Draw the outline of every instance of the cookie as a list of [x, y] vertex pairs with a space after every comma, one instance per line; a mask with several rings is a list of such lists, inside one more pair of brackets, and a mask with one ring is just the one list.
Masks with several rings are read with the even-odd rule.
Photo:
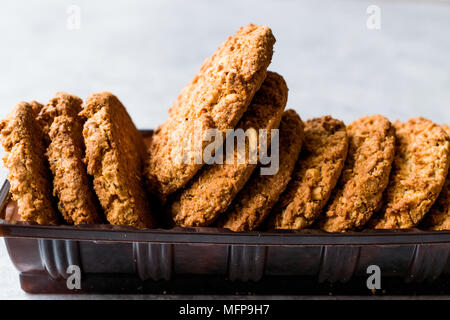
[[297, 113], [293, 110], [288, 110], [283, 113], [279, 131], [279, 167], [277, 173], [272, 175], [262, 175], [256, 170], [241, 192], [236, 197], [237, 201], [233, 205], [227, 212], [218, 224], [218, 226], [235, 231], [250, 231], [255, 229], [261, 225], [285, 188], [289, 181], [303, 143], [303, 123]]
[[371, 222], [371, 226], [380, 229], [401, 229], [414, 227], [418, 224], [433, 205], [442, 189], [448, 172], [450, 145], [449, 138], [441, 127], [429, 120], [422, 118], [415, 118], [403, 123], [398, 121], [394, 124], [396, 135], [395, 159], [389, 184], [384, 196], [384, 205], [378, 216]]
[[87, 176], [86, 167], [83, 162], [84, 152], [84, 145], [82, 132], [83, 124], [82, 118], [77, 114], [81, 111], [82, 105], [82, 100], [78, 97], [61, 92], [58, 92], [54, 98], [41, 110], [37, 118], [41, 125], [47, 142], [47, 146], [46, 154], [52, 174], [53, 188], [53, 194], [58, 200], [58, 209], [68, 224], [92, 224], [101, 222], [95, 202], [95, 196]]
[[302, 229], [311, 225], [320, 214], [337, 182], [342, 171], [347, 156], [348, 146], [347, 132], [344, 123], [329, 116], [308, 120], [305, 124], [305, 133], [304, 144], [297, 163], [291, 180], [272, 211], [269, 227], [279, 229]]
[[35, 119], [37, 108], [41, 106], [37, 103], [30, 104], [25, 102], [21, 102], [8, 114], [7, 118], [0, 123], [1, 141], [5, 151], [5, 155], [3, 159], [5, 167], [9, 170], [8, 177], [11, 186], [10, 191], [13, 200], [17, 201], [18, 209], [22, 221], [35, 222], [42, 225], [56, 225], [58, 222], [58, 215], [53, 206], [53, 200], [51, 194], [51, 185], [49, 171], [45, 163], [45, 149], [43, 141], [43, 133], [38, 123]]
[[381, 206], [382, 195], [388, 183], [394, 157], [395, 143], [394, 130], [389, 120], [382, 116], [376, 115], [374, 116], [367, 116], [355, 121], [347, 127], [347, 131], [349, 139], [349, 150], [342, 174], [319, 223], [320, 228], [329, 232], [344, 232], [362, 227]]
[[[424, 228], [434, 230], [450, 230], [450, 172], [449, 172], [441, 192], [438, 198], [435, 203], [432, 207], [429, 213], [426, 214], [424, 220], [420, 225]], [[450, 138], [450, 126], [446, 125], [442, 125], [442, 127]]]
[[[208, 159], [195, 160], [192, 156], [198, 150], [202, 151], [209, 142], [201, 140], [205, 137], [201, 133], [214, 127], [224, 133], [226, 129], [234, 128], [246, 110], [256, 92], [260, 87], [266, 76], [266, 70], [271, 61], [275, 40], [270, 29], [265, 26], [248, 25], [238, 30], [236, 34], [228, 38], [217, 50], [214, 55], [206, 60], [193, 80], [186, 86], [169, 112], [169, 119], [155, 131], [149, 150], [149, 157], [146, 164], [146, 175], [149, 192], [158, 195], [163, 202], [168, 195], [183, 187], [196, 173]], [[200, 142], [200, 147], [191, 141], [197, 138]]]
[[[421, 224], [423, 228], [434, 230], [450, 230], [450, 173], [449, 173], [439, 196], [429, 213], [426, 214], [424, 220]], [[442, 127], [446, 132], [450, 138], [450, 126], [444, 125]]]
[[33, 115], [34, 113], [35, 117], [37, 117], [39, 113], [42, 109], [44, 107], [41, 103], [34, 101], [32, 101], [29, 103], [32, 108], [33, 112]]
[[[238, 153], [235, 149], [234, 156], [234, 164], [218, 164], [206, 165], [175, 198], [168, 206], [169, 213], [175, 223], [181, 226], [207, 226], [214, 222], [218, 216], [228, 208], [236, 195], [242, 188], [250, 177], [257, 164], [250, 162], [248, 155], [242, 163], [238, 162]], [[270, 130], [278, 128], [287, 99], [288, 90], [284, 79], [276, 73], [269, 72], [261, 88], [256, 94], [248, 110], [236, 127], [244, 130], [253, 129], [257, 131], [261, 129], [267, 129], [270, 134]], [[245, 151], [247, 155], [249, 148], [248, 139], [246, 139]]]
[[83, 129], [83, 135], [86, 148], [85, 159], [88, 174], [93, 175], [93, 182], [95, 191], [109, 223], [116, 225], [126, 225], [141, 228], [150, 228], [156, 225], [151, 215], [149, 202], [145, 190], [143, 174], [143, 166], [146, 155], [143, 137], [136, 128], [123, 105], [111, 92], [94, 93], [88, 98], [80, 115], [86, 119]]

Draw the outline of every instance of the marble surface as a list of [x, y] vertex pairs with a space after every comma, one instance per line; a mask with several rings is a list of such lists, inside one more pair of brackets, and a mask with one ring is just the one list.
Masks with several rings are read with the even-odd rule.
[[[270, 26], [277, 39], [271, 70], [279, 72], [285, 77], [290, 89], [288, 106], [297, 110], [304, 119], [329, 114], [348, 122], [367, 114], [381, 113], [393, 120], [422, 115], [440, 123], [450, 123], [450, 1], [369, 1], [361, 0], [255, 1], [230, 0], [221, 2], [204, 1], [138, 1], [134, 0], [104, 1], [73, 0], [51, 1], [0, 1], [0, 118], [4, 117], [14, 104], [21, 100], [37, 100], [45, 103], [57, 91], [67, 91], [85, 98], [92, 92], [108, 90], [116, 94], [124, 102], [138, 128], [154, 128], [165, 119], [169, 107], [181, 89], [193, 76], [204, 59], [213, 53], [217, 46], [240, 26], [251, 22]], [[30, 296], [20, 290], [17, 273], [8, 258], [4, 245], [0, 243], [0, 298], [17, 299], [42, 298], [64, 298], [64, 296]], [[366, 23], [369, 16], [366, 11], [369, 5], [377, 5], [381, 11], [381, 30], [368, 30]], [[73, 8], [80, 9], [80, 28], [73, 29]], [[6, 174], [2, 168], [1, 177]]]

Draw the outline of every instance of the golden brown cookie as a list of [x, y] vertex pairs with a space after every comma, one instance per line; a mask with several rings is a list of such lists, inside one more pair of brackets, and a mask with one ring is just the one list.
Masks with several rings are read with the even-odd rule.
[[384, 205], [379, 214], [370, 224], [378, 229], [385, 229], [410, 228], [416, 226], [433, 205], [442, 189], [448, 172], [449, 162], [450, 143], [447, 135], [441, 127], [429, 120], [422, 118], [414, 118], [405, 123], [397, 121], [394, 125], [396, 133], [396, 139], [395, 158], [389, 184], [384, 196]]
[[[429, 213], [426, 214], [423, 222], [422, 227], [433, 230], [450, 230], [450, 172], [449, 172], [441, 192], [438, 198]], [[450, 138], [450, 126], [446, 125], [442, 125], [442, 127]]]
[[58, 208], [66, 221], [70, 224], [92, 224], [101, 222], [95, 203], [95, 196], [87, 176], [86, 167], [83, 162], [84, 152], [84, 145], [82, 133], [83, 123], [82, 118], [77, 114], [81, 111], [82, 105], [82, 100], [78, 97], [61, 92], [58, 92], [54, 98], [41, 110], [37, 118], [43, 129], [48, 144], [46, 153], [53, 176], [53, 194], [58, 198]]
[[[206, 165], [175, 198], [169, 206], [169, 213], [176, 224], [182, 226], [207, 226], [214, 222], [217, 217], [227, 209], [236, 195], [240, 191], [251, 175], [257, 164], [250, 163], [248, 155], [243, 163], [237, 163], [238, 153], [235, 149], [234, 156], [234, 164], [218, 164]], [[248, 110], [236, 127], [244, 130], [253, 129], [257, 131], [261, 129], [267, 129], [270, 135], [270, 130], [278, 128], [287, 99], [288, 90], [284, 79], [276, 73], [269, 72], [261, 88], [256, 94]], [[245, 150], [247, 155], [249, 148], [248, 139], [246, 139]]]
[[25, 102], [21, 102], [8, 114], [7, 118], [0, 123], [1, 137], [1, 142], [5, 150], [5, 155], [3, 159], [5, 167], [9, 170], [8, 179], [11, 185], [10, 191], [12, 195], [12, 199], [17, 201], [19, 213], [23, 221], [35, 222], [44, 225], [54, 225], [58, 223], [58, 216], [56, 211], [53, 206], [53, 200], [51, 196], [51, 187], [49, 171], [45, 164], [45, 148], [43, 142], [43, 134], [39, 125], [35, 119], [36, 111], [40, 104], [35, 103], [32, 105]]
[[342, 174], [319, 223], [321, 229], [331, 232], [344, 232], [362, 227], [380, 207], [383, 192], [387, 186], [394, 156], [395, 142], [394, 130], [389, 120], [382, 116], [376, 115], [374, 116], [367, 116], [355, 121], [347, 127], [347, 131], [349, 139], [349, 150]]
[[200, 143], [200, 147], [191, 142], [199, 132], [212, 128], [216, 128], [222, 132], [230, 128], [234, 128], [246, 110], [256, 92], [260, 87], [266, 76], [266, 70], [271, 61], [275, 40], [270, 29], [265, 26], [248, 25], [238, 30], [236, 34], [230, 37], [219, 47], [214, 55], [206, 60], [193, 80], [186, 86], [169, 112], [169, 119], [155, 131], [149, 150], [149, 156], [146, 166], [146, 174], [149, 192], [156, 194], [164, 201], [166, 197], [182, 187], [189, 181], [208, 159], [196, 161], [191, 157], [197, 149], [202, 150], [208, 143], [204, 141]]
[[303, 148], [296, 166], [291, 180], [273, 210], [269, 226], [278, 229], [301, 229], [310, 226], [320, 214], [337, 182], [342, 171], [348, 151], [348, 141], [346, 129], [344, 123], [329, 116], [309, 120], [305, 124], [305, 136]]
[[29, 104], [31, 105], [33, 112], [35, 116], [36, 117], [37, 117], [39, 113], [42, 109], [44, 106], [38, 102], [34, 101], [31, 101]]
[[154, 227], [155, 224], [150, 212], [150, 205], [144, 188], [143, 173], [143, 165], [146, 154], [143, 138], [133, 123], [122, 103], [112, 94], [107, 92], [93, 94], [88, 98], [80, 115], [87, 119], [84, 125], [83, 133], [86, 150], [85, 161], [87, 165], [87, 172], [93, 176], [94, 188], [108, 221], [112, 224], [133, 226], [139, 228]]
[[283, 114], [280, 126], [279, 137], [279, 167], [277, 173], [272, 175], [261, 175], [257, 169], [240, 193], [236, 197], [236, 201], [233, 205], [224, 215], [218, 224], [221, 227], [227, 228], [234, 231], [250, 231], [256, 229], [264, 220], [286, 187], [289, 181], [303, 143], [303, 131], [304, 125], [297, 113], [293, 110], [287, 110]]

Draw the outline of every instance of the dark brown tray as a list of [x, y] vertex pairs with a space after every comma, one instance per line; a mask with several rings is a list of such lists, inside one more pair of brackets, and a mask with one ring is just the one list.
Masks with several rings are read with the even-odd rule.
[[[215, 228], [183, 228], [142, 230], [126, 227], [106, 225], [72, 226], [43, 226], [20, 222], [12, 223], [0, 219], [0, 235], [4, 237], [10, 257], [20, 274], [22, 290], [33, 293], [84, 292], [159, 292], [182, 293], [245, 293], [249, 292], [269, 294], [323, 294], [335, 290], [345, 294], [370, 293], [366, 286], [367, 266], [379, 265], [383, 279], [387, 279], [393, 291], [404, 294], [416, 287], [423, 291], [431, 280], [432, 294], [446, 292], [450, 267], [450, 231], [428, 232], [419, 230], [350, 232], [344, 234], [328, 233], [316, 230], [265, 232], [236, 232]], [[82, 290], [68, 290], [66, 284], [68, 265], [78, 265], [82, 272]], [[0, 191], [0, 204], [4, 207], [9, 195], [9, 184], [6, 180]]]

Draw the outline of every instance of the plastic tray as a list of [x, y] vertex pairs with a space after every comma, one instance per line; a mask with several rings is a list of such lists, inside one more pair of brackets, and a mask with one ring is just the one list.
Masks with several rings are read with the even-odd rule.
[[[427, 232], [419, 230], [350, 232], [343, 234], [326, 233], [318, 230], [266, 232], [236, 232], [215, 228], [182, 228], [145, 230], [107, 225], [71, 226], [43, 226], [20, 222], [12, 223], [0, 219], [0, 235], [4, 237], [9, 256], [20, 274], [21, 288], [30, 293], [94, 292], [109, 293], [125, 292], [134, 293], [152, 292], [157, 293], [205, 293], [324, 294], [335, 292], [350, 294], [369, 293], [366, 284], [368, 266], [375, 265], [380, 267], [383, 283], [382, 288], [403, 294], [415, 289], [434, 293], [447, 293], [450, 270], [449, 256], [450, 250], [450, 232]], [[70, 275], [66, 272], [69, 265], [78, 265], [81, 270], [81, 290], [67, 289], [66, 280]], [[3, 213], [9, 198], [9, 184], [6, 180], [0, 191], [0, 201]]]

